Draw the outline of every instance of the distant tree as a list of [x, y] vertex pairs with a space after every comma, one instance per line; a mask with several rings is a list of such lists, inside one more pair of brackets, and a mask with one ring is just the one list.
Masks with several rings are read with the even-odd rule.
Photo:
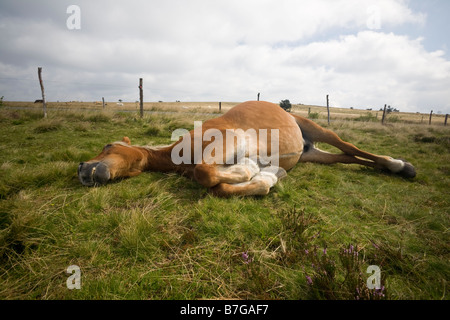
[[389, 114], [393, 112], [399, 112], [399, 110], [390, 106], [388, 106], [386, 110], [387, 114]]
[[4, 105], [3, 104], [3, 101], [4, 97], [3, 95], [0, 99], [0, 106]]
[[292, 107], [292, 106], [289, 100], [287, 98], [286, 100], [282, 100], [279, 105], [280, 105], [281, 108], [288, 112], [290, 112]]

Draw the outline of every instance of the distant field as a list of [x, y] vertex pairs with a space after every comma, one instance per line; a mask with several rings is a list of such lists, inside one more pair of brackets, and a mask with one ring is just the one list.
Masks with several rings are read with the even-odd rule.
[[[390, 114], [400, 118], [383, 127], [379, 122], [381, 112], [363, 110], [333, 109], [331, 128], [344, 139], [367, 151], [406, 159], [415, 165], [418, 174], [414, 181], [355, 165], [335, 165], [299, 164], [265, 197], [234, 197], [227, 199], [215, 198], [195, 182], [175, 174], [149, 173], [100, 187], [90, 188], [81, 186], [76, 175], [78, 163], [96, 156], [105, 144], [128, 136], [135, 145], [158, 145], [170, 143], [171, 132], [177, 128], [192, 129], [194, 120], [204, 120], [218, 116], [218, 103], [145, 103], [145, 110], [166, 113], [146, 113], [142, 119], [133, 112], [115, 112], [138, 109], [135, 103], [125, 103], [123, 107], [109, 102], [105, 112], [90, 112], [81, 108], [101, 111], [101, 106], [90, 103], [49, 103], [48, 119], [42, 119], [41, 105], [5, 102], [4, 106], [12, 108], [36, 106], [37, 110], [0, 108], [0, 299], [387, 299], [448, 299], [448, 282], [450, 278], [449, 214], [450, 158], [450, 127], [443, 127], [443, 118], [436, 114], [434, 125], [402, 123], [420, 122], [422, 114]], [[66, 268], [75, 264], [81, 268], [81, 289], [68, 290]], [[377, 265], [381, 271], [381, 290], [367, 288], [368, 265]], [[323, 107], [295, 106], [293, 111], [303, 115], [319, 113], [318, 122], [326, 126], [326, 112]], [[222, 110], [226, 111], [235, 103], [222, 103]], [[334, 151], [321, 143], [320, 148]]]
[[[144, 102], [144, 111], [153, 111], [193, 113], [219, 113], [219, 102]], [[338, 108], [330, 107], [330, 120], [355, 120], [376, 122], [381, 120], [383, 111], [378, 110], [366, 110], [360, 109]], [[429, 114], [400, 112], [395, 112], [387, 115], [386, 122], [401, 122], [423, 124], [429, 124]], [[94, 110], [100, 111], [103, 110], [101, 101], [95, 102], [52, 102], [48, 103], [48, 109], [54, 109]], [[312, 113], [320, 119], [327, 119], [327, 109], [323, 106], [297, 105], [293, 104], [292, 112], [307, 117], [308, 113]], [[120, 103], [114, 102], [106, 102], [105, 111], [139, 111], [139, 103], [127, 102]], [[42, 109], [42, 103], [24, 102], [4, 102], [4, 106], [15, 107], [22, 107]], [[445, 115], [441, 114], [433, 114], [432, 119], [432, 124], [444, 124], [445, 119]], [[239, 102], [221, 102], [221, 109], [222, 113], [227, 111]]]

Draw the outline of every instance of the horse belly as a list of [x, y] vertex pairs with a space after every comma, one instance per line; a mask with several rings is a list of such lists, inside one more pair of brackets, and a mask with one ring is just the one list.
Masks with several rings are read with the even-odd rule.
[[298, 162], [302, 154], [303, 150], [303, 140], [301, 131], [299, 127], [295, 124], [295, 126], [287, 128], [284, 128], [284, 130], [280, 130], [279, 145], [279, 166], [286, 170], [293, 168]]

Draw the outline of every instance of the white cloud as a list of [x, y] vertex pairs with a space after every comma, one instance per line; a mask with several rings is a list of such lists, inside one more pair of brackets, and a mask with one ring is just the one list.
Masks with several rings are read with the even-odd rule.
[[[102, 96], [112, 99], [137, 100], [137, 78], [144, 77], [145, 100], [206, 100], [239, 101], [255, 98], [257, 93], [261, 91], [261, 98], [276, 102], [287, 98], [294, 102], [324, 104], [325, 95], [329, 94], [334, 105], [361, 107], [369, 106], [378, 107], [388, 103], [404, 111], [435, 105], [450, 109], [446, 90], [450, 85], [450, 67], [442, 52], [426, 52], [422, 40], [386, 32], [390, 27], [426, 24], [426, 15], [412, 11], [405, 0], [319, 0], [309, 1], [287, 0], [235, 0], [207, 1], [155, 0], [148, 1], [90, 1], [79, 1], [81, 12], [81, 31], [68, 30], [65, 23], [67, 6], [72, 3], [47, 4], [49, 11], [42, 9], [46, 1], [35, 1], [26, 10], [10, 1], [11, 13], [1, 17], [0, 42], [8, 44], [0, 48], [0, 72], [5, 78], [29, 73], [28, 78], [34, 78], [38, 66], [43, 66], [46, 79], [59, 81], [57, 88], [49, 83], [48, 96], [50, 100], [76, 99], [97, 100]], [[0, 89], [10, 91], [16, 100], [26, 92], [26, 99], [35, 99], [30, 93], [0, 81]], [[369, 19], [379, 20], [381, 29], [369, 31], [367, 27]], [[27, 13], [34, 10], [40, 14]]]
[[[163, 1], [128, 1], [125, 6], [122, 1], [106, 1], [85, 2], [80, 5], [83, 16], [83, 29], [107, 40], [129, 38], [137, 38], [156, 42], [165, 41], [181, 43], [186, 45], [201, 42], [222, 46], [234, 45], [238, 43], [255, 44], [274, 44], [282, 42], [295, 42], [334, 28], [367, 28], [367, 22], [374, 14], [378, 15], [382, 26], [393, 26], [408, 23], [424, 23], [425, 15], [413, 13], [407, 6], [407, 1], [399, 0], [290, 0], [221, 0], [217, 1], [201, 0], [165, 0]], [[376, 8], [375, 12], [369, 13], [367, 8]]]

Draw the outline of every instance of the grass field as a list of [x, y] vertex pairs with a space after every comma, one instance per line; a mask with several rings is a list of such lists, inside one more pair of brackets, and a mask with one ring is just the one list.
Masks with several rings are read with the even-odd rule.
[[[336, 165], [298, 164], [267, 196], [223, 199], [214, 197], [194, 181], [174, 174], [148, 173], [97, 188], [82, 187], [76, 176], [78, 163], [96, 156], [105, 144], [129, 136], [133, 144], [157, 145], [170, 143], [171, 132], [177, 128], [191, 129], [194, 121], [218, 116], [217, 103], [200, 106], [188, 105], [180, 109], [155, 103], [153, 111], [183, 111], [175, 113], [146, 113], [142, 120], [135, 112], [99, 112], [60, 110], [50, 104], [48, 118], [43, 120], [41, 110], [0, 109], [0, 299], [448, 299], [448, 281], [450, 277], [449, 241], [450, 129], [441, 125], [409, 124], [399, 120], [416, 115], [398, 114], [397, 120], [383, 126], [365, 111], [346, 110], [355, 121], [340, 121], [337, 116], [329, 127], [344, 139], [367, 151], [406, 159], [415, 165], [418, 175], [413, 181], [354, 165]], [[366, 270], [370, 264], [380, 267], [382, 290], [367, 289], [366, 281], [370, 275]], [[81, 289], [68, 290], [66, 284], [69, 274], [65, 271], [72, 264], [81, 268]], [[321, 109], [311, 110], [319, 116], [318, 122], [326, 126]], [[304, 116], [306, 106], [293, 109]], [[232, 106], [222, 103], [223, 111]]]

